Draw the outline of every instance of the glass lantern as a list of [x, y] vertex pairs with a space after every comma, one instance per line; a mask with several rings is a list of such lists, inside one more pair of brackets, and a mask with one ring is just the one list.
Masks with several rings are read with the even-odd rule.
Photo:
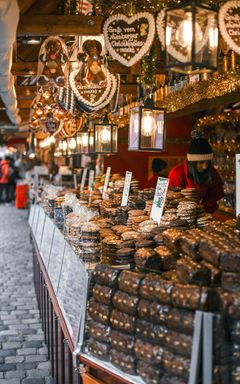
[[213, 71], [217, 69], [218, 61], [218, 15], [217, 10], [211, 8], [207, 5], [201, 5], [197, 2], [189, 2], [183, 6], [166, 10], [165, 31], [166, 63], [166, 67], [174, 71], [182, 73], [197, 73]]
[[76, 138], [74, 137], [70, 138], [67, 138], [67, 155], [69, 156], [73, 155], [76, 151], [76, 145], [77, 147]]
[[111, 153], [116, 153], [117, 151], [117, 141], [118, 129], [117, 125], [112, 124], [108, 122], [107, 114], [105, 114], [105, 116], [102, 122], [103, 123], [100, 123], [94, 124], [94, 153], [100, 153], [104, 154]]
[[165, 147], [166, 126], [165, 109], [154, 107], [153, 100], [148, 98], [143, 106], [140, 106], [131, 108], [130, 113], [129, 139], [128, 148], [129, 150], [142, 151], [163, 151]]

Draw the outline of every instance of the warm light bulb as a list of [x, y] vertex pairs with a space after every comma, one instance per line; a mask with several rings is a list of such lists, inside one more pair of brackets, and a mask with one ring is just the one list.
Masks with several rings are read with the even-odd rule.
[[94, 143], [94, 141], [93, 136], [90, 136], [89, 139], [89, 144], [91, 147]]
[[171, 26], [167, 25], [166, 30], [166, 45], [169, 46], [171, 42], [172, 29]]
[[65, 139], [62, 143], [62, 150], [65, 151], [67, 150], [67, 142]]
[[218, 47], [218, 28], [214, 27], [216, 28], [209, 28], [209, 44], [210, 48], [212, 48], [213, 49]]
[[110, 140], [111, 138], [109, 129], [107, 127], [103, 127], [101, 131], [99, 137], [100, 135], [100, 141], [105, 144], [110, 142]]
[[88, 146], [88, 133], [86, 133], [82, 135], [82, 144], [84, 147]]
[[36, 153], [30, 153], [29, 156], [30, 159], [34, 159], [36, 155], [34, 154]]
[[142, 133], [143, 135], [148, 137], [152, 136], [153, 128], [153, 119], [152, 112], [150, 111], [144, 111], [142, 117]]
[[69, 142], [69, 149], [74, 150], [76, 147], [76, 142], [75, 138], [71, 138]]

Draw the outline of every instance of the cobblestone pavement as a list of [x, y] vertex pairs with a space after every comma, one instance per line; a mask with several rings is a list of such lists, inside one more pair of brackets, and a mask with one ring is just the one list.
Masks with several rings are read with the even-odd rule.
[[53, 382], [50, 376], [50, 363], [47, 357], [47, 349], [44, 343], [44, 335], [42, 331], [41, 324], [33, 280], [32, 251], [32, 246], [29, 239], [29, 228], [27, 222], [27, 210], [17, 210], [12, 206], [6, 207], [0, 204], [0, 384], [49, 384]]

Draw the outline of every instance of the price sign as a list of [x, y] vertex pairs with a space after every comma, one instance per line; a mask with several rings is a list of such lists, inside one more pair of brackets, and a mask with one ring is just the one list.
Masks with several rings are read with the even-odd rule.
[[84, 168], [82, 175], [81, 183], [80, 187], [80, 191], [83, 191], [85, 183], [88, 170], [88, 168]]
[[77, 189], [77, 174], [75, 173], [73, 174], [74, 184], [74, 188]]
[[124, 187], [123, 192], [121, 204], [121, 206], [126, 206], [128, 202], [129, 193], [130, 189], [130, 187], [132, 176], [132, 172], [127, 171], [125, 177]]
[[105, 198], [105, 194], [107, 190], [110, 176], [111, 171], [111, 167], [108, 167], [106, 172], [104, 184], [102, 197], [103, 197], [104, 200]]
[[90, 170], [89, 174], [88, 187], [89, 192], [92, 192], [93, 191], [94, 179], [94, 170]]
[[236, 154], [236, 215], [239, 215], [240, 213], [240, 154]]
[[165, 200], [168, 188], [169, 179], [159, 177], [158, 180], [155, 192], [152, 208], [150, 217], [159, 224], [160, 224], [161, 219], [165, 202]]

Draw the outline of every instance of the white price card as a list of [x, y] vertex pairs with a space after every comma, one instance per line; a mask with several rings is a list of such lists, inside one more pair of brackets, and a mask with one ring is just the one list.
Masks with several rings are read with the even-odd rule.
[[240, 214], [240, 154], [236, 154], [236, 216]]
[[94, 170], [90, 170], [89, 173], [88, 188], [89, 192], [92, 192], [93, 191], [94, 181]]
[[124, 186], [123, 193], [122, 197], [121, 206], [126, 206], [128, 202], [129, 193], [130, 191], [130, 187], [132, 176], [132, 172], [126, 171]]
[[73, 175], [74, 184], [74, 188], [77, 189], [77, 175], [75, 172]]
[[107, 190], [110, 176], [111, 171], [111, 167], [107, 167], [107, 169], [105, 177], [104, 185], [103, 189], [102, 198], [105, 199], [105, 194]]
[[159, 177], [158, 180], [155, 192], [152, 208], [150, 217], [159, 224], [160, 224], [161, 219], [165, 202], [166, 195], [168, 189], [169, 179]]
[[88, 168], [84, 168], [83, 170], [81, 182], [80, 189], [80, 191], [83, 191], [85, 184], [87, 174], [88, 170]]

